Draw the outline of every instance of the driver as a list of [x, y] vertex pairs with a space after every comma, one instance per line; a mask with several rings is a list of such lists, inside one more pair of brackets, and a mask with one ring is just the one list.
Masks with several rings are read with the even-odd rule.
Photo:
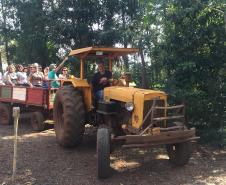
[[97, 100], [103, 100], [103, 89], [106, 87], [110, 86], [109, 79], [113, 78], [112, 77], [112, 73], [110, 71], [106, 70], [105, 69], [103, 61], [102, 63], [101, 61], [98, 65], [98, 72], [94, 74], [93, 78], [91, 83], [92, 83], [94, 95]]

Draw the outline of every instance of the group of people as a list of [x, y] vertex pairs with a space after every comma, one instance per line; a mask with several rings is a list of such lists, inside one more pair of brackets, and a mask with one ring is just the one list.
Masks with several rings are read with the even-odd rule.
[[[42, 72], [42, 68], [39, 64], [35, 63], [29, 66], [30, 67], [25, 67], [22, 65], [18, 65], [16, 70], [15, 65], [8, 65], [7, 70], [3, 75], [0, 71], [0, 85], [22, 86], [35, 87], [39, 87], [48, 88], [50, 84], [52, 88], [56, 88], [60, 87], [59, 80], [65, 80], [69, 78], [68, 70], [67, 67], [62, 67], [65, 62], [69, 59], [68, 58], [67, 56], [59, 66], [52, 64], [48, 67], [44, 68]], [[98, 72], [94, 74], [94, 75], [91, 82], [95, 98], [99, 100], [103, 99], [103, 89], [106, 87], [110, 86], [110, 79], [112, 78], [112, 74], [109, 70], [105, 70], [104, 64], [105, 63], [101, 62], [98, 65]], [[62, 68], [61, 73], [59, 77], [55, 74]]]
[[[67, 60], [67, 56], [63, 61], [58, 67], [54, 64], [52, 64], [48, 67], [44, 68], [42, 72], [42, 67], [37, 63], [32, 64], [28, 67], [25, 67], [22, 65], [15, 66], [12, 64], [7, 67], [7, 70], [3, 75], [0, 71], [0, 85], [22, 86], [37, 87], [49, 88], [48, 87], [49, 81], [53, 81], [50, 83], [52, 88], [58, 88], [60, 84], [59, 84], [58, 80], [64, 80], [69, 78], [68, 71], [67, 67], [62, 67], [65, 62]], [[62, 68], [61, 73], [59, 77], [55, 74]]]

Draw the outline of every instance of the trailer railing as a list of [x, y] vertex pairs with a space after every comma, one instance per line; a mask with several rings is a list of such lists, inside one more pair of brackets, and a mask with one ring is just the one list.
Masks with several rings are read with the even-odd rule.
[[[13, 104], [23, 104], [29, 106], [29, 105], [36, 106], [41, 106], [45, 108], [46, 109], [52, 109], [53, 107], [53, 102], [56, 92], [63, 84], [63, 80], [43, 80], [43, 82], [47, 84], [41, 87], [35, 87], [37, 86], [31, 87], [27, 85], [27, 84], [23, 86], [24, 85], [17, 85], [13, 86], [9, 85], [0, 85], [0, 102], [5, 102]], [[59, 84], [59, 88], [53, 88], [51, 83], [53, 82], [58, 82]]]

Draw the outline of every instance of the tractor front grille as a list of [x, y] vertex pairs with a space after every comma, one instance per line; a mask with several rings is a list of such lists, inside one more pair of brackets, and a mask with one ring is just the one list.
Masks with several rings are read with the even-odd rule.
[[[146, 115], [149, 111], [151, 108], [153, 104], [153, 100], [146, 100], [144, 103], [143, 119], [144, 119]], [[154, 110], [153, 118], [159, 117], [163, 117], [165, 116], [165, 112], [164, 108], [163, 110], [156, 109], [158, 110]], [[151, 122], [151, 114], [149, 114], [149, 115], [145, 122], [143, 123], [142, 128], [146, 128]], [[156, 100], [155, 105], [157, 107], [164, 107], [165, 105], [165, 104], [164, 100]], [[160, 122], [159, 121], [158, 126], [162, 127], [163, 126], [163, 122], [164, 121]]]

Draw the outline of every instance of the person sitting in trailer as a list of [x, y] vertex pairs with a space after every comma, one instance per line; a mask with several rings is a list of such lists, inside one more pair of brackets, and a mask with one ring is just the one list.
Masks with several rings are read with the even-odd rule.
[[15, 71], [15, 66], [11, 64], [11, 66], [10, 64], [7, 68], [7, 72], [4, 74], [4, 81], [6, 85], [10, 85], [15, 86], [17, 83], [17, 75]]
[[42, 66], [40, 64], [39, 66], [39, 71], [42, 72], [43, 70]]
[[52, 88], [59, 88], [60, 86], [59, 82], [58, 81], [57, 82], [58, 78], [56, 74], [62, 67], [64, 64], [68, 59], [68, 57], [66, 57], [57, 67], [56, 64], [50, 64], [49, 68], [48, 79], [51, 80], [52, 80], [51, 85]]
[[28, 78], [28, 83], [30, 86], [31, 87], [42, 87], [43, 80], [44, 78], [44, 74], [40, 71], [39, 70], [39, 65], [36, 63], [34, 63], [32, 67], [32, 69], [31, 73]]
[[23, 72], [27, 74], [28, 77], [28, 67], [25, 66], [23, 69]]
[[92, 82], [93, 93], [94, 91], [94, 96], [96, 100], [103, 100], [103, 89], [106, 87], [110, 86], [109, 80], [112, 78], [112, 73], [110, 71], [106, 70], [105, 69], [103, 61], [102, 63], [101, 61], [98, 65], [98, 72], [94, 74], [93, 78], [91, 84]]
[[28, 66], [28, 70], [27, 74], [29, 77], [29, 75], [34, 73], [34, 71], [33, 64], [29, 64]]
[[45, 67], [43, 71], [44, 75], [43, 84], [43, 88], [48, 88], [48, 79], [49, 67]]
[[65, 80], [69, 78], [68, 70], [67, 67], [63, 67], [61, 71], [62, 71], [62, 74], [59, 75], [59, 79], [61, 80]]
[[17, 85], [24, 86], [28, 86], [28, 84], [27, 77], [28, 79], [26, 71], [24, 71], [24, 67], [22, 65], [18, 65], [17, 68]]
[[5, 83], [3, 81], [3, 76], [1, 72], [0, 73], [0, 85], [5, 85]]

